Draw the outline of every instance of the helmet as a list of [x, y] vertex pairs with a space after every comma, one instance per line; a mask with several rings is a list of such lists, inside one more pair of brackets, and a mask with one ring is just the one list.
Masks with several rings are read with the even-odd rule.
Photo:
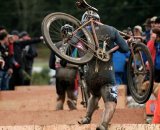
[[74, 30], [73, 26], [69, 25], [70, 24], [65, 24], [65, 25], [61, 27], [61, 31], [64, 32], [62, 31], [73, 32]]
[[72, 35], [72, 33], [74, 30], [73, 26], [69, 25], [70, 24], [65, 24], [65, 25], [61, 27], [61, 33], [63, 37], [67, 37]]
[[87, 19], [90, 17], [91, 17], [97, 20], [100, 20], [100, 16], [95, 12], [91, 10], [87, 11], [82, 15], [81, 23], [83, 23], [89, 20]]

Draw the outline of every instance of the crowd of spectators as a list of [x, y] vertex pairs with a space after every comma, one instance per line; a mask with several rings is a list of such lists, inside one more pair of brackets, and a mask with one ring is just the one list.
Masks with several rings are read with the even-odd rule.
[[40, 43], [42, 39], [42, 37], [32, 38], [30, 36], [26, 31], [19, 32], [16, 30], [14, 30], [9, 33], [4, 26], [0, 26], [0, 90], [14, 90], [15, 86], [30, 85], [31, 83], [32, 68], [33, 66], [34, 58], [38, 55], [35, 46], [35, 44]]
[[[160, 82], [160, 50], [159, 52], [160, 44], [160, 17], [155, 16], [151, 18], [147, 18], [143, 25], [137, 25], [132, 28], [134, 29], [128, 28], [122, 31], [132, 36], [136, 36], [137, 38], [137, 42], [141, 42], [147, 45], [152, 56], [153, 64], [154, 62], [155, 76], [155, 82]], [[113, 54], [113, 58], [116, 75], [116, 80], [117, 84], [126, 84], [126, 66], [129, 54], [120, 53], [119, 51], [118, 51]]]
[[[154, 78], [153, 93], [155, 96], [155, 109], [153, 110], [154, 115], [153, 118], [152, 123], [160, 123], [160, 112], [159, 114], [160, 108], [160, 84], [159, 86], [160, 78], [160, 17], [155, 16], [151, 18], [147, 18], [143, 25], [142, 26], [138, 25], [134, 26], [133, 29], [129, 28], [127, 28], [124, 32], [137, 37], [137, 42], [141, 42], [147, 45], [148, 48], [151, 54], [153, 63], [154, 63]], [[129, 54], [121, 53], [118, 51], [113, 54], [113, 60], [115, 69], [116, 83], [119, 84], [125, 84], [127, 85], [126, 71], [126, 67], [128, 59]], [[127, 91], [127, 94], [130, 95], [129, 91]], [[144, 86], [146, 83], [147, 82], [144, 82]], [[149, 103], [149, 102], [150, 101], [146, 102]]]

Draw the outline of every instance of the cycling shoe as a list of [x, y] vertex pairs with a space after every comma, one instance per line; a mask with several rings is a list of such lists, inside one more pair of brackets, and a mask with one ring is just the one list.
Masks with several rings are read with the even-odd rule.
[[89, 117], [85, 117], [80, 121], [77, 122], [80, 124], [90, 124], [91, 120], [91, 118]]

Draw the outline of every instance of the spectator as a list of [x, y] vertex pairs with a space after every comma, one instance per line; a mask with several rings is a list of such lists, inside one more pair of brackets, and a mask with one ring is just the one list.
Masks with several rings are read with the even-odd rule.
[[128, 58], [129, 54], [128, 56], [128, 53], [122, 53], [119, 51], [115, 51], [117, 52], [113, 53], [113, 63], [115, 72], [116, 82], [117, 85], [123, 84], [127, 84], [126, 79], [126, 65]]
[[10, 84], [12, 86], [13, 90], [15, 86], [19, 86], [24, 85], [24, 76], [28, 76], [26, 77], [29, 78], [31, 77], [27, 75], [29, 74], [24, 71], [25, 68], [23, 58], [23, 50], [27, 45], [40, 43], [42, 39], [41, 37], [33, 38], [30, 39], [30, 38], [25, 39], [27, 40], [23, 39], [19, 39], [18, 40], [19, 36], [22, 37], [22, 34], [25, 35], [23, 34], [25, 33], [21, 33], [21, 35], [14, 34], [14, 37], [12, 41], [13, 46], [14, 50], [14, 54], [15, 62], [13, 64], [14, 71]]
[[160, 84], [158, 83], [154, 83], [153, 89], [153, 93], [156, 98], [155, 108], [154, 112], [154, 116], [152, 122], [152, 123], [156, 124], [160, 124]]
[[[0, 52], [0, 68], [3, 69], [5, 64], [5, 62], [2, 56], [1, 50]], [[0, 90], [1, 90], [1, 89], [0, 88]]]
[[149, 19], [151, 18], [147, 18], [144, 24], [142, 24], [146, 27], [145, 28], [144, 34], [145, 38], [144, 42], [147, 43], [150, 39], [151, 32], [152, 24], [153, 22]]
[[150, 18], [151, 26], [152, 30], [155, 26], [155, 22], [157, 18], [157, 16], [152, 16], [154, 17]]
[[9, 46], [8, 41], [8, 35], [9, 37], [7, 30], [6, 32], [5, 28], [0, 28], [0, 49], [1, 55], [3, 59], [3, 60], [1, 58], [2, 65], [3, 63], [3, 61], [4, 59], [5, 64], [3, 65], [1, 66], [0, 71], [0, 89], [3, 90], [9, 90], [9, 81], [13, 72], [12, 65], [11, 60], [12, 62], [12, 57], [9, 55], [8, 44]]
[[[31, 83], [32, 70], [34, 61], [34, 58], [38, 56], [38, 54], [36, 48], [34, 44], [28, 44], [30, 45], [26, 45], [23, 49], [22, 54], [24, 71], [25, 71], [27, 75], [26, 74], [26, 78], [24, 78], [24, 85], [30, 85]], [[20, 39], [23, 41], [27, 40], [31, 40], [31, 38], [27, 32], [24, 31], [19, 34], [20, 35]]]
[[155, 21], [155, 27], [160, 28], [160, 17], [157, 17]]
[[16, 30], [14, 30], [11, 32], [12, 38], [9, 39], [10, 51], [11, 53], [9, 54], [13, 55], [12, 63], [13, 65], [13, 74], [12, 76], [9, 85], [10, 83], [10, 89], [13, 90], [15, 89], [13, 88], [17, 85], [18, 87], [18, 85], [22, 85], [23, 83], [23, 75], [21, 69], [20, 62], [19, 62], [21, 58], [21, 50], [20, 46], [19, 46], [15, 43], [19, 41], [19, 32]]
[[152, 59], [154, 63], [155, 71], [155, 82], [160, 82], [160, 28], [156, 28], [158, 27], [152, 29], [151, 39], [147, 44], [148, 47], [151, 53]]
[[[128, 35], [133, 36], [133, 33], [131, 28], [129, 27], [128, 26], [127, 30], [126, 30]], [[124, 29], [123, 31], [125, 31]]]
[[136, 38], [137, 39], [135, 40], [140, 42], [141, 41], [142, 43], [143, 39], [142, 33], [143, 35], [142, 27], [138, 25], [136, 25], [133, 30], [133, 34]]
[[138, 25], [136, 25], [133, 30], [133, 35], [136, 36], [142, 36], [143, 31], [142, 33], [142, 27]]
[[[155, 82], [154, 83], [153, 88], [153, 92], [152, 90], [154, 97], [155, 95], [156, 100], [155, 101], [155, 106], [153, 110], [151, 110], [155, 113], [154, 114], [152, 122], [154, 124], [159, 124], [160, 122], [160, 84]], [[147, 82], [144, 82], [142, 88], [143, 86], [144, 91], [146, 89], [148, 89], [149, 83], [149, 81], [145, 81]], [[149, 109], [151, 109], [150, 107]]]

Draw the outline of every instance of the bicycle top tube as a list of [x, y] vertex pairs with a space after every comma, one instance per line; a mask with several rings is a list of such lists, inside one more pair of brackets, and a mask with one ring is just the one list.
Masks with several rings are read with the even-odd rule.
[[104, 25], [104, 24], [98, 21], [94, 20], [94, 18], [90, 18], [89, 20], [85, 22], [78, 28], [73, 32], [73, 35], [75, 35], [79, 30], [88, 26], [92, 27], [91, 28], [91, 33], [93, 37], [97, 48], [99, 47], [97, 36], [95, 30], [95, 24], [100, 25]]

